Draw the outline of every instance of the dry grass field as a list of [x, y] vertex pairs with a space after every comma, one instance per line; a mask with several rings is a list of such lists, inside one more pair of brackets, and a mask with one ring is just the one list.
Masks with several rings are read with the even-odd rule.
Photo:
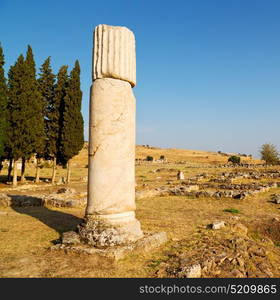
[[[145, 233], [164, 231], [168, 234], [168, 242], [150, 253], [137, 254], [133, 253], [118, 261], [94, 255], [67, 253], [60, 251], [53, 251], [49, 249], [60, 237], [63, 231], [74, 230], [84, 215], [84, 208], [28, 207], [0, 207], [0, 277], [184, 277], [180, 272], [183, 262], [204, 264], [206, 259], [214, 261], [211, 267], [205, 267], [201, 277], [280, 277], [280, 205], [271, 202], [271, 194], [280, 193], [280, 188], [276, 186], [268, 191], [249, 196], [243, 199], [182, 196], [174, 195], [146, 197], [137, 200], [137, 216]], [[208, 178], [214, 178], [225, 172], [245, 172], [252, 171], [265, 172], [264, 169], [226, 168], [213, 166], [220, 164], [226, 164], [228, 156], [215, 153], [189, 150], [149, 148], [137, 145], [136, 158], [143, 159], [149, 155], [157, 159], [162, 155], [167, 159], [167, 163], [153, 162], [144, 162], [136, 165], [136, 191], [152, 190], [164, 186], [176, 186], [180, 183], [176, 176], [178, 170], [183, 171], [186, 179], [202, 173], [207, 173]], [[35, 171], [30, 164], [27, 168], [27, 182], [14, 189], [5, 184], [1, 184], [0, 193], [30, 195], [51, 193], [65, 185], [53, 186], [46, 182], [35, 185], [32, 181]], [[86, 192], [86, 183], [80, 180], [87, 175], [87, 151], [86, 147], [73, 159], [72, 182], [69, 186], [79, 192]], [[264, 177], [259, 180], [245, 179], [236, 179], [234, 183], [267, 182], [280, 182], [280, 178], [270, 179]], [[209, 229], [208, 225], [216, 221], [224, 221], [226, 226], [218, 230]], [[44, 168], [41, 173], [42, 179], [50, 178], [52, 168]], [[58, 178], [66, 175], [66, 169], [58, 168]], [[246, 157], [243, 161], [251, 163], [260, 163], [260, 161]], [[5, 179], [7, 170], [5, 168], [0, 175]], [[209, 179], [201, 178], [200, 184], [206, 183]], [[280, 170], [278, 166], [266, 170]]]
[[[155, 159], [159, 159], [162, 154], [169, 162], [178, 162], [183, 161], [187, 163], [193, 163], [198, 164], [202, 163], [209, 164], [223, 164], [227, 163], [228, 157], [231, 155], [239, 155], [234, 153], [226, 155], [226, 152], [224, 155], [216, 152], [204, 151], [169, 148], [165, 149], [153, 147], [137, 146], [136, 149], [136, 158], [144, 159], [148, 156], [152, 156]], [[243, 163], [260, 163], [261, 161], [257, 159], [251, 158], [249, 156], [243, 157], [241, 159]]]

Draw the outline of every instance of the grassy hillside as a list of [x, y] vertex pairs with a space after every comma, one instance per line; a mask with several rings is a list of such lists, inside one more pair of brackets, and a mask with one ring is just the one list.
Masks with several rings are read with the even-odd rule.
[[[136, 159], [144, 159], [148, 156], [151, 156], [155, 159], [159, 159], [162, 155], [166, 158], [168, 162], [180, 162], [195, 163], [218, 164], [223, 164], [227, 163], [228, 157], [232, 155], [239, 155], [232, 153], [228, 154], [224, 153], [221, 154], [216, 152], [195, 150], [191, 150], [172, 148], [165, 148], [149, 147], [137, 145], [136, 148]], [[73, 163], [80, 167], [87, 165], [88, 153], [88, 142], [86, 142], [84, 147], [77, 156], [73, 158]], [[263, 161], [253, 158], [241, 156], [241, 163], [260, 163]]]

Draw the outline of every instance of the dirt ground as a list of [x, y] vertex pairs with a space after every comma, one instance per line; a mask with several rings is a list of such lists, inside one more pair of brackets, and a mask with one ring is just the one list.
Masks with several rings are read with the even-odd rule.
[[[280, 193], [280, 187], [275, 187], [266, 192], [240, 199], [224, 198], [215, 199], [208, 197], [197, 198], [186, 196], [167, 196], [143, 198], [136, 201], [137, 207], [136, 214], [144, 232], [154, 232], [165, 231], [168, 236], [168, 242], [150, 253], [130, 254], [122, 260], [116, 261], [94, 255], [67, 253], [60, 251], [52, 251], [48, 249], [59, 240], [63, 232], [75, 229], [84, 216], [84, 208], [26, 207], [0, 207], [0, 277], [138, 277], [184, 277], [184, 265], [199, 263], [202, 267], [202, 277], [280, 277], [280, 205], [271, 202], [271, 194]], [[233, 169], [212, 168], [200, 166], [201, 161], [193, 159], [192, 162], [198, 163], [197, 167], [174, 161], [165, 164], [159, 163], [148, 163], [136, 165], [137, 190], [152, 189], [164, 185], [177, 183], [176, 173], [181, 169], [187, 178], [205, 172], [214, 176], [223, 172], [229, 172]], [[36, 186], [32, 183], [32, 166], [27, 167], [27, 182], [30, 188], [7, 190], [10, 186], [3, 183], [0, 187], [0, 193], [31, 195], [35, 193], [48, 194], [64, 186], [50, 186], [46, 181]], [[73, 182], [68, 186], [80, 192], [86, 192], [87, 184], [80, 179], [87, 175], [86, 149], [74, 160], [72, 178]], [[224, 221], [226, 225], [220, 230], [210, 229], [208, 225], [216, 221]], [[51, 167], [41, 171], [42, 178], [50, 178]], [[147, 153], [144, 146], [138, 157], [144, 158]], [[67, 170], [59, 169], [58, 176], [64, 176]], [[1, 173], [3, 181], [6, 173], [5, 168]], [[157, 155], [164, 152], [157, 148]], [[169, 156], [171, 152], [166, 152], [162, 155]], [[178, 159], [185, 160], [181, 153]], [[211, 265], [207, 267], [207, 258]]]

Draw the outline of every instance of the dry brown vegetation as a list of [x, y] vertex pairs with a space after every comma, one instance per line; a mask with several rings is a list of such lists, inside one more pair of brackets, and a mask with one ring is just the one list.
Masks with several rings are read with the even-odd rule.
[[[207, 151], [191, 150], [171, 148], [165, 149], [154, 147], [136, 146], [136, 158], [144, 159], [148, 156], [152, 156], [155, 159], [159, 159], [161, 155], [164, 155], [166, 159], [170, 162], [175, 162], [184, 161], [188, 163], [194, 163], [199, 164], [197, 163], [215, 164], [220, 163], [218, 164], [223, 164], [227, 163], [229, 156], [238, 154], [231, 153], [226, 155], [226, 153], [222, 154], [218, 153], [219, 152]], [[248, 157], [241, 157], [241, 161], [244, 163], [260, 163], [263, 161], [253, 158], [252, 158]]]
[[[274, 188], [267, 192], [241, 199], [222, 198], [218, 199], [208, 198], [196, 198], [184, 196], [171, 196], [144, 198], [137, 201], [137, 217], [140, 221], [144, 231], [154, 232], [165, 231], [168, 236], [169, 242], [152, 252], [140, 255], [132, 253], [120, 261], [114, 261], [94, 255], [66, 253], [62, 251], [50, 251], [49, 247], [60, 238], [62, 232], [74, 229], [84, 215], [84, 209], [78, 208], [30, 207], [23, 208], [17, 207], [0, 208], [0, 277], [175, 277], [169, 271], [177, 269], [182, 258], [200, 262], [213, 250], [218, 251], [235, 251], [231, 246], [230, 241], [240, 237], [244, 238], [243, 234], [232, 230], [233, 215], [239, 217], [237, 222], [244, 225], [249, 229], [245, 240], [250, 247], [266, 249], [265, 256], [250, 255], [244, 258], [248, 277], [280, 277], [280, 267], [279, 263], [280, 253], [280, 224], [277, 220], [280, 216], [279, 205], [275, 204], [270, 201], [271, 194], [280, 192], [280, 188]], [[226, 170], [218, 168], [204, 168], [200, 163], [225, 163], [226, 157], [215, 153], [199, 151], [171, 149], [148, 149], [147, 147], [137, 146], [137, 158], [145, 158], [148, 154], [158, 159], [162, 154], [168, 159], [169, 163], [145, 163], [136, 166], [137, 190], [152, 189], [166, 184], [170, 180], [174, 185], [178, 183], [176, 176], [178, 170], [184, 171], [186, 178], [205, 172], [214, 176]], [[86, 191], [86, 183], [81, 183], [80, 178], [87, 175], [87, 150], [83, 149], [79, 155], [73, 159], [73, 182], [70, 186], [79, 191]], [[18, 194], [49, 193], [59, 187], [41, 183], [37, 189], [33, 188], [25, 190], [16, 189], [8, 192], [12, 194]], [[214, 268], [208, 273], [203, 273], [203, 277], [236, 277], [225, 261], [220, 268]], [[209, 229], [207, 225], [217, 220], [222, 220], [226, 222], [226, 227], [218, 231]], [[50, 177], [51, 167], [42, 170], [43, 177]], [[33, 169], [30, 165], [27, 169], [27, 175], [32, 176]], [[66, 170], [60, 168], [58, 176], [65, 176]], [[0, 193], [5, 191], [8, 185], [1, 185]], [[188, 161], [195, 165], [182, 164], [177, 161]], [[236, 214], [224, 211], [232, 208], [236, 210]], [[269, 268], [269, 272], [262, 271], [263, 264]], [[253, 180], [243, 179], [237, 182], [248, 182]], [[234, 169], [226, 169], [227, 173]], [[5, 175], [5, 169], [1, 175]], [[221, 245], [225, 247], [220, 249]]]

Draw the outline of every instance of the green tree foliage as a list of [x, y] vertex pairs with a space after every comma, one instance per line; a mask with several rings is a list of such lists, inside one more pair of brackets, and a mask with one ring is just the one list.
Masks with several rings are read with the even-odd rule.
[[239, 156], [231, 156], [228, 158], [228, 162], [230, 162], [234, 164], [240, 164], [241, 159], [240, 158]]
[[23, 82], [26, 74], [24, 58], [23, 55], [20, 55], [17, 60], [14, 66], [11, 66], [8, 75], [8, 96], [7, 115], [8, 125], [6, 147], [10, 157], [16, 160], [24, 155], [23, 150], [22, 152], [25, 137], [25, 133], [23, 136], [23, 132], [24, 121], [25, 117], [23, 109], [24, 109], [23, 103], [24, 103], [23, 99], [25, 96], [24, 86]]
[[6, 114], [7, 102], [7, 84], [3, 67], [5, 62], [4, 58], [3, 50], [0, 43], [0, 160], [4, 153], [4, 148], [5, 138], [7, 126]]
[[268, 164], [275, 165], [280, 163], [279, 153], [276, 148], [276, 146], [270, 143], [266, 143], [261, 146], [260, 155], [261, 153], [261, 159], [265, 161], [267, 165]]
[[83, 119], [81, 111], [82, 92], [80, 88], [80, 68], [78, 60], [77, 60], [74, 67], [71, 71], [65, 97], [64, 96], [62, 110], [63, 108], [62, 121], [61, 143], [60, 152], [60, 163], [66, 164], [73, 156], [77, 155], [82, 148], [84, 143], [83, 124]]
[[53, 80], [51, 73], [50, 65], [48, 61], [44, 63], [45, 77], [48, 78], [45, 88], [48, 90], [48, 95], [45, 99], [47, 102], [45, 117], [45, 125], [47, 138], [46, 145], [46, 158], [52, 158], [53, 162], [52, 183], [55, 184], [56, 169], [57, 159], [59, 156], [61, 145], [61, 139], [63, 122], [64, 100], [66, 95], [66, 91], [68, 86], [68, 81], [67, 66], [62, 66], [59, 70], [57, 77], [57, 81], [54, 87], [54, 94], [52, 99], [51, 93]]
[[[8, 103], [7, 107], [8, 117], [7, 116], [8, 124], [6, 148], [10, 156], [16, 161], [20, 158], [24, 161], [30, 158], [33, 153], [40, 153], [43, 151], [44, 139], [43, 101], [39, 90], [39, 86], [36, 77], [36, 73], [35, 64], [31, 47], [29, 45], [25, 60], [22, 54], [20, 55], [15, 65], [10, 68], [8, 76]], [[22, 174], [22, 179], [24, 179], [24, 165], [23, 163]]]
[[50, 57], [48, 57], [42, 65], [40, 71], [38, 82], [39, 84], [39, 88], [42, 98], [44, 110], [44, 120], [45, 138], [45, 142], [44, 153], [46, 158], [52, 158], [57, 155], [57, 149], [59, 126], [59, 104], [57, 105], [54, 91], [55, 87], [55, 76], [52, 72], [50, 61]]
[[[32, 153], [42, 154], [44, 149], [45, 142], [44, 119], [44, 102], [40, 91], [38, 82], [36, 78], [36, 71], [32, 48], [28, 46], [25, 63], [26, 73], [26, 78], [24, 86], [26, 95], [24, 98], [25, 102], [25, 107], [24, 111], [25, 117], [25, 125], [26, 127], [24, 131], [26, 138], [27, 136], [26, 143], [23, 150], [25, 158], [29, 158]], [[29, 142], [29, 145], [26, 144]]]
[[8, 136], [9, 136], [7, 145], [12, 156], [16, 160], [21, 157], [28, 158], [35, 152], [42, 152], [44, 132], [43, 121], [43, 104], [41, 95], [38, 88], [38, 84], [36, 78], [36, 73], [32, 50], [29, 45], [25, 61], [23, 55], [20, 55], [15, 65], [10, 68], [8, 76], [9, 99], [8, 100], [8, 117], [9, 125]]
[[[49, 56], [45, 61], [40, 68], [39, 80], [36, 79], [36, 68], [32, 48], [28, 45], [26, 60], [21, 54], [15, 64], [10, 68], [8, 76], [8, 88], [5, 89], [5, 81], [3, 68], [4, 60], [2, 48], [0, 48], [0, 84], [1, 98], [0, 127], [6, 122], [5, 129], [0, 131], [0, 150], [3, 151], [3, 142], [2, 133], [6, 131], [5, 152], [9, 154], [5, 156], [15, 162], [20, 158], [24, 161], [30, 158], [32, 154], [36, 153], [39, 158], [44, 157], [53, 159], [53, 183], [55, 175], [56, 160], [63, 165], [67, 164], [72, 157], [78, 154], [82, 148], [84, 143], [83, 126], [83, 118], [81, 112], [82, 93], [80, 87], [80, 68], [78, 60], [75, 65], [69, 77], [67, 73], [67, 66], [62, 66], [59, 71], [57, 77], [57, 82], [55, 83], [55, 76], [52, 72]], [[6, 97], [8, 100], [5, 106], [4, 101], [5, 91], [8, 91]], [[2, 117], [6, 108], [6, 120]], [[39, 178], [38, 171], [35, 179]]]
[[69, 66], [62, 66], [59, 70], [58, 74], [57, 75], [57, 82], [55, 86], [54, 108], [54, 110], [55, 116], [52, 116], [53, 121], [55, 118], [55, 123], [58, 125], [54, 125], [54, 132], [55, 130], [54, 136], [56, 143], [56, 145], [54, 145], [55, 153], [56, 157], [60, 156], [60, 161], [61, 159], [61, 145], [63, 126], [63, 119], [65, 103], [65, 99], [68, 87], [69, 82], [69, 78], [67, 73], [68, 67]]

